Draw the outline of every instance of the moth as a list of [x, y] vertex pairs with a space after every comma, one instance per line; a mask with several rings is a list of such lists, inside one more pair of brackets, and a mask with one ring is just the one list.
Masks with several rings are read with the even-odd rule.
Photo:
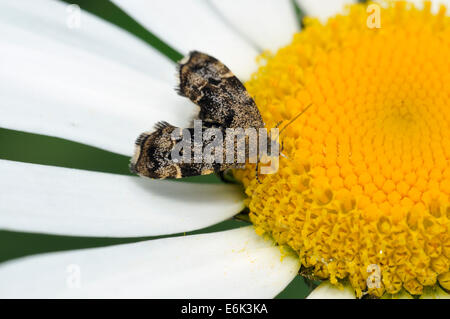
[[[193, 51], [178, 63], [178, 70], [179, 84], [176, 90], [180, 95], [189, 99], [199, 107], [198, 119], [194, 123], [193, 127], [182, 129], [163, 121], [156, 124], [153, 132], [142, 133], [136, 140], [135, 152], [130, 164], [130, 170], [138, 175], [155, 179], [178, 178], [209, 174], [215, 172], [222, 176], [225, 171], [232, 168], [243, 168], [246, 162], [251, 158], [259, 157], [253, 144], [257, 143], [253, 137], [259, 138], [264, 127], [263, 120], [255, 102], [239, 79], [221, 62], [215, 58], [204, 53]], [[240, 132], [245, 131], [255, 132], [256, 136], [246, 136], [243, 143], [238, 143], [236, 131]], [[269, 148], [274, 149], [276, 145], [272, 142], [270, 136], [263, 136], [263, 142], [269, 143]], [[201, 143], [196, 139], [196, 135], [202, 135]], [[213, 149], [217, 152], [213, 155], [209, 151]], [[230, 156], [226, 150], [234, 152]]]

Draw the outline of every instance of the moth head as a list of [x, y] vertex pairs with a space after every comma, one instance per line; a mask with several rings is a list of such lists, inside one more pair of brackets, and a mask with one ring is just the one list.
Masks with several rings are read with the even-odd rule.
[[151, 133], [146, 132], [140, 135], [136, 141], [135, 152], [130, 164], [130, 170], [138, 175], [155, 179], [174, 178], [181, 178], [181, 172], [178, 164], [173, 161], [171, 155], [173, 149], [178, 140], [173, 138], [174, 132], [177, 128], [165, 122], [160, 122], [155, 126], [156, 130]]

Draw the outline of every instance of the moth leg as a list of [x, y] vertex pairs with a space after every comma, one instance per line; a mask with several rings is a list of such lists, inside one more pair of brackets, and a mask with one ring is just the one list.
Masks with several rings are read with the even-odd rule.
[[236, 184], [236, 181], [231, 178], [229, 174], [228, 174], [230, 170], [228, 169], [224, 170], [216, 169], [215, 171], [216, 175], [220, 178], [222, 182], [229, 184]]
[[259, 173], [259, 161], [256, 162], [255, 171], [255, 175], [257, 180], [259, 184], [263, 184], [262, 183], [259, 178], [258, 171]]
[[281, 148], [280, 152], [279, 152], [281, 156], [287, 159], [288, 159], [288, 155], [287, 157], [286, 155], [282, 153], [284, 149], [284, 139], [281, 143]]

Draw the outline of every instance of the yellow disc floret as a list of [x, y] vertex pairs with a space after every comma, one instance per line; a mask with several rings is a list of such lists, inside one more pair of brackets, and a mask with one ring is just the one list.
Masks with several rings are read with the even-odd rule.
[[287, 122], [311, 103], [310, 109], [283, 132], [280, 138], [284, 146], [278, 172], [271, 175], [261, 175], [256, 179], [254, 166], [234, 173], [245, 186], [250, 217], [258, 233], [271, 235], [278, 244], [289, 246], [298, 254], [303, 266], [312, 270], [315, 275], [337, 285], [348, 280], [359, 297], [366, 293], [377, 296], [399, 293], [403, 288], [412, 295], [421, 295], [424, 287], [440, 285], [445, 289], [450, 289], [450, 22], [444, 6], [434, 14], [428, 1], [422, 10], [402, 1], [384, 3], [380, 12], [381, 28], [371, 28], [368, 23], [367, 6], [360, 4], [348, 6], [345, 13], [332, 18], [324, 25], [315, 19], [307, 19], [305, 29], [294, 36], [292, 43], [281, 49], [273, 56], [266, 54], [262, 57], [267, 61], [245, 86], [254, 98], [268, 127], [275, 127], [279, 121]]

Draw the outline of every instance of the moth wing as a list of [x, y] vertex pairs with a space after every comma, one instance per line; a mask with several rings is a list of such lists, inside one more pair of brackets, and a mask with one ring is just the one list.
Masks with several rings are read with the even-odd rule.
[[205, 126], [212, 125], [231, 128], [259, 128], [264, 126], [260, 113], [254, 101], [238, 78], [221, 62], [215, 58], [203, 53], [197, 51], [193, 51], [179, 63], [179, 82], [178, 93], [183, 96], [188, 98], [200, 107], [199, 119], [203, 120]]
[[[182, 130], [166, 122], [158, 122], [155, 126], [154, 132], [143, 132], [137, 139], [135, 143], [135, 151], [130, 163], [130, 171], [138, 175], [155, 179], [174, 179], [209, 174], [214, 172], [216, 165], [213, 163], [204, 163], [206, 162], [195, 163], [191, 160], [194, 153], [194, 132], [192, 128]], [[172, 155], [175, 148], [177, 153], [181, 156], [180, 152], [189, 152], [189, 161], [184, 161], [182, 157], [177, 161]]]
[[155, 130], [152, 132], [144, 132], [138, 137], [135, 143], [135, 151], [130, 163], [130, 171], [139, 175], [156, 179], [174, 178], [178, 178], [182, 177], [179, 168], [176, 163], [170, 162], [170, 153], [177, 141], [173, 139], [173, 132], [178, 129], [166, 122], [158, 122], [155, 126]]

